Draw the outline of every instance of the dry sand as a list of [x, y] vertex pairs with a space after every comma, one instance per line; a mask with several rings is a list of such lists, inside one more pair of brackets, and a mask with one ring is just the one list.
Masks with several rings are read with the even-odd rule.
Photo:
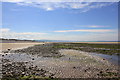
[[32, 42], [30, 43], [0, 43], [0, 51], [3, 51], [8, 49], [12, 49], [12, 50], [24, 48], [36, 45], [41, 44], [45, 44], [41, 42], [36, 43], [38, 42]]

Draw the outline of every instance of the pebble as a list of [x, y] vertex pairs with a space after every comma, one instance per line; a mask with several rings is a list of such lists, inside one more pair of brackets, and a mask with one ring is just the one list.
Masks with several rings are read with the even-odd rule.
[[9, 47], [8, 51], [12, 50], [10, 49]]
[[27, 66], [26, 68], [26, 63], [24, 62], [12, 62], [6, 59], [3, 59], [3, 61], [2, 65], [3, 63], [2, 68], [3, 78], [9, 78], [7, 77], [12, 78], [17, 78], [22, 75], [22, 76], [27, 75], [27, 76], [32, 75], [38, 75], [42, 77], [50, 77], [48, 76], [45, 75], [46, 73], [50, 75], [52, 74], [50, 72], [43, 69], [39, 69], [37, 66], [33, 67], [33, 66], [28, 68]]
[[105, 60], [104, 58], [103, 60]]
[[58, 49], [53, 48], [52, 45], [46, 44], [47, 45], [42, 44], [44, 45], [38, 46], [39, 45], [30, 47], [24, 49], [12, 50], [13, 53], [23, 53], [34, 54], [32, 55], [37, 54], [40, 56], [45, 57], [60, 57], [64, 56], [60, 54], [58, 50]]
[[83, 70], [86, 72], [87, 72], [87, 70]]
[[76, 69], [76, 67], [73, 67], [73, 69]]
[[101, 70], [100, 73], [103, 73]]

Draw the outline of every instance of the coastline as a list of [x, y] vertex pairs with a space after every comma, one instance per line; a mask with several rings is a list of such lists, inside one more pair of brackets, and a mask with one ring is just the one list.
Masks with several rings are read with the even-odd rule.
[[[2, 55], [2, 59], [3, 59], [2, 63], [3, 67], [3, 78], [7, 78], [8, 77], [8, 74], [4, 72], [8, 72], [13, 75], [9, 75], [11, 78], [15, 77], [16, 69], [19, 73], [17, 77], [21, 78], [21, 77], [20, 75], [24, 75], [22, 78], [24, 77], [28, 77], [29, 75], [34, 74], [32, 77], [32, 78], [35, 76], [39, 78], [43, 77], [43, 78], [47, 77], [48, 78], [118, 78], [118, 68], [119, 66], [114, 65], [110, 63], [105, 59], [98, 56], [88, 54], [90, 53], [88, 52], [81, 51], [79, 50], [75, 50], [66, 46], [69, 45], [64, 43], [63, 44], [47, 42], [27, 42], [21, 43], [16, 42], [12, 43], [0, 43], [2, 47], [1, 50], [4, 51], [10, 49], [11, 49], [10, 52], [6, 52], [0, 55]], [[15, 65], [16, 67], [14, 69], [8, 65]], [[20, 64], [25, 64], [19, 68]], [[21, 69], [23, 68], [27, 69], [25, 71]], [[32, 70], [31, 73], [30, 73], [29, 74], [29, 70]], [[10, 73], [9, 69], [10, 67], [11, 71]], [[43, 74], [41, 76], [41, 73], [45, 73]], [[64, 49], [64, 48], [68, 48], [69, 49]], [[40, 71], [40, 75], [39, 72], [39, 70]], [[78, 44], [80, 43], [75, 43]], [[64, 46], [62, 45], [64, 44]], [[22, 70], [22, 72], [20, 71]], [[14, 73], [11, 73], [12, 72]], [[24, 74], [23, 73], [24, 71]], [[35, 74], [34, 73], [35, 71]], [[39, 77], [38, 75], [39, 74]]]
[[87, 43], [100, 44], [119, 44], [120, 42], [72, 42], [75, 43]]
[[[47, 71], [45, 75], [45, 76], [50, 77], [46, 75], [48, 71], [54, 75], [51, 77], [56, 78], [114, 78], [112, 77], [117, 78], [118, 74], [118, 66], [113, 65], [107, 61], [107, 60], [97, 56], [91, 55], [87, 52], [79, 51], [80, 50], [64, 49], [58, 50], [60, 52], [58, 53], [57, 54], [65, 55], [64, 56], [58, 57], [53, 57], [56, 56], [51, 54], [55, 54], [57, 53], [54, 53], [54, 49], [52, 48], [52, 44], [44, 44], [46, 45], [42, 45], [32, 46], [28, 48], [20, 49], [14, 51], [10, 54], [5, 53], [3, 57], [4, 58], [8, 59], [8, 60], [12, 61], [12, 64], [16, 65], [19, 63], [13, 63], [16, 62], [21, 62], [25, 63], [26, 66], [35, 66], [33, 67], [34, 69], [36, 65], [37, 68]], [[24, 76], [26, 76], [27, 72], [28, 71], [23, 71], [25, 72]], [[7, 63], [3, 63], [4, 66]], [[9, 72], [6, 68], [4, 69], [8, 71], [6, 72]], [[19, 69], [16, 67], [18, 70], [19, 73]], [[51, 53], [51, 49], [52, 51], [53, 53]], [[57, 49], [55, 49], [56, 52]], [[10, 66], [6, 67], [9, 68], [9, 67]], [[40, 53], [42, 52], [43, 54]], [[14, 70], [13, 71], [15, 74]], [[6, 76], [5, 74], [4, 76]], [[49, 52], [46, 52], [47, 51]], [[25, 53], [27, 54], [24, 54]], [[45, 54], [47, 55], [44, 55]], [[52, 55], [49, 55], [50, 54]], [[37, 71], [36, 72], [37, 74]]]

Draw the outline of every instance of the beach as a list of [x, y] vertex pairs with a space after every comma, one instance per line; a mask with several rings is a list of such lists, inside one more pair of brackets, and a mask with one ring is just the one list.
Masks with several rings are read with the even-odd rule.
[[0, 37], [0, 80], [87, 80], [85, 79], [92, 80], [120, 80], [119, 68], [120, 66], [119, 60], [120, 54], [119, 40], [118, 15], [118, 8], [120, 4], [118, 0], [109, 1], [109, 0], [98, 1], [92, 0], [76, 0], [74, 1], [70, 0], [63, 1], [65, 0], [54, 0], [50, 1], [44, 0], [2, 0], [1, 10], [4, 15], [1, 15], [3, 21], [1, 22], [0, 27], [1, 25], [0, 32], [1, 32]]
[[[89, 54], [92, 52], [87, 52], [72, 48], [64, 45], [68, 45], [69, 44], [62, 43], [38, 43], [32, 42], [34, 43], [30, 43], [26, 42], [28, 43], [1, 43], [3, 47], [1, 57], [2, 55], [2, 61], [3, 69], [2, 67], [3, 74], [3, 78], [79, 78], [118, 78], [118, 65], [115, 65], [111, 63], [106, 59], [99, 56]], [[16, 70], [19, 73], [17, 74], [16, 75]], [[20, 65], [22, 66], [20, 68], [17, 66], [21, 66]], [[24, 68], [25, 68], [25, 70], [21, 69]], [[11, 69], [9, 72], [9, 68]], [[31, 70], [31, 71], [28, 70], [32, 69]], [[75, 45], [77, 44], [76, 42]], [[13, 67], [11, 66], [14, 65]], [[22, 75], [24, 76], [19, 76]], [[72, 43], [68, 43], [70, 44]], [[11, 50], [8, 50], [9, 49]], [[33, 76], [30, 76], [31, 75]]]
[[36, 45], [41, 44], [45, 44], [43, 43], [30, 42], [32, 43], [27, 42], [29, 43], [0, 43], [0, 47], [1, 45], [0, 50], [1, 51], [3, 51], [9, 49], [15, 50], [16, 49], [24, 48]]

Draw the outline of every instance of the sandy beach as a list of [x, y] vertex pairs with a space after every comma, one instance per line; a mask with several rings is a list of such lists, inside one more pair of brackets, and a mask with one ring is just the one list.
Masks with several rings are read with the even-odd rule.
[[3, 51], [9, 49], [15, 50], [16, 49], [26, 48], [32, 46], [40, 44], [45, 44], [41, 42], [34, 42], [28, 43], [30, 42], [26, 43], [0, 43], [0, 51]]

